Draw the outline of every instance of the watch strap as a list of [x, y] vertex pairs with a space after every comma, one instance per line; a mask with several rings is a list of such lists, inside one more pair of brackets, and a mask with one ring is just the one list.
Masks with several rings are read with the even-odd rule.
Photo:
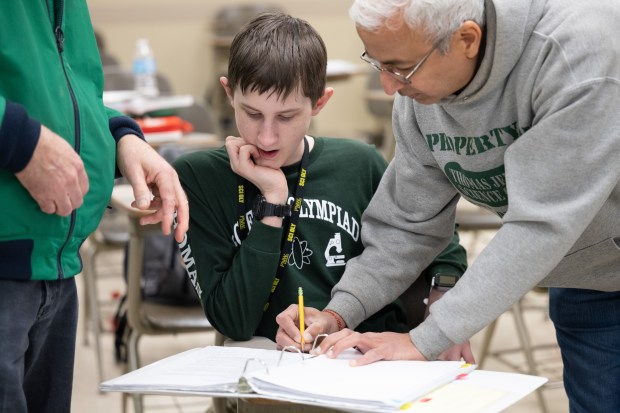
[[267, 202], [265, 198], [262, 194], [258, 194], [255, 201], [254, 206], [253, 212], [254, 216], [257, 220], [261, 220], [262, 218], [271, 216], [280, 217], [290, 217], [292, 214], [292, 209], [290, 205], [286, 204], [274, 204]]
[[287, 204], [274, 204], [266, 202], [261, 203], [262, 207], [261, 216], [264, 217], [270, 216], [281, 217], [290, 217], [292, 213], [291, 205]]

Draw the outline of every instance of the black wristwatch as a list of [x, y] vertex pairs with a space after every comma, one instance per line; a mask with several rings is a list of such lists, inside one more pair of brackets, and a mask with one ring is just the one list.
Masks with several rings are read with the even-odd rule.
[[441, 273], [438, 273], [432, 276], [431, 283], [431, 287], [439, 291], [446, 291], [454, 287], [460, 278], [458, 275]]
[[252, 211], [254, 219], [259, 220], [263, 218], [268, 216], [283, 217], [290, 217], [292, 214], [292, 210], [290, 204], [284, 204], [280, 205], [276, 204], [268, 203], [265, 198], [262, 194], [258, 194], [255, 199], [253, 205]]

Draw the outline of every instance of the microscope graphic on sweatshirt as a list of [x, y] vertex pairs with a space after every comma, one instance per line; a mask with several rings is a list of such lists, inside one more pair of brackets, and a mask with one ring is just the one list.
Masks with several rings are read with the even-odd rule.
[[341, 237], [340, 233], [335, 233], [333, 238], [330, 239], [324, 254], [326, 261], [326, 267], [340, 266], [344, 266], [346, 262], [345, 261], [345, 255], [341, 255], [339, 254], [335, 255], [331, 255], [331, 250], [335, 249], [337, 253], [341, 253], [343, 251]]

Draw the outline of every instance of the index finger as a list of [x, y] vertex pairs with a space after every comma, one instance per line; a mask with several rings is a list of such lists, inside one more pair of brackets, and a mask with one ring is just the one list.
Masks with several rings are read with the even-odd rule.
[[238, 158], [239, 148], [245, 144], [243, 139], [233, 136], [228, 136], [225, 141], [225, 147], [231, 161], [232, 162], [236, 162]]
[[175, 238], [177, 242], [182, 242], [185, 235], [189, 227], [189, 203], [186, 194], [180, 186], [180, 184], [177, 184], [177, 200], [178, 202], [176, 212], [176, 219]]
[[352, 366], [360, 366], [369, 364], [385, 359], [385, 358], [380, 349], [371, 349], [365, 353], [360, 357], [348, 363]]
[[359, 340], [359, 334], [347, 328], [331, 334], [324, 338], [319, 346], [316, 350], [318, 350], [317, 354], [323, 354], [329, 351], [331, 356], [335, 357], [347, 348], [356, 346]]
[[162, 203], [160, 211], [161, 213], [161, 227], [164, 234], [169, 235], [173, 224], [175, 210], [177, 205], [177, 193], [174, 184], [174, 180], [176, 177], [176, 173], [173, 174], [159, 175], [155, 183], [156, 188], [152, 189], [154, 193], [158, 193]]
[[131, 176], [127, 176], [132, 188], [135, 200], [135, 205], [138, 209], [145, 210], [150, 207], [152, 193], [148, 186], [143, 171], [136, 171]]
[[299, 337], [300, 331], [296, 323], [298, 315], [298, 304], [291, 304], [289, 307], [276, 316], [276, 321], [282, 331], [292, 339], [295, 337]]

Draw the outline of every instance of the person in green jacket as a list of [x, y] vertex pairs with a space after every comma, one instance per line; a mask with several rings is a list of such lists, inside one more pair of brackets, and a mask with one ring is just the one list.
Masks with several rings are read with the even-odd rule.
[[[305, 21], [283, 14], [261, 14], [245, 26], [236, 36], [231, 44], [228, 76], [219, 79], [234, 109], [240, 137], [228, 136], [225, 147], [183, 155], [173, 163], [189, 199], [191, 212], [187, 239], [179, 244], [189, 275], [200, 298], [206, 315], [215, 328], [226, 337], [239, 341], [259, 336], [274, 340], [277, 330], [276, 316], [298, 300], [298, 288], [302, 287], [306, 305], [323, 308], [329, 300], [332, 287], [339, 281], [348, 260], [360, 254], [364, 247], [361, 240], [361, 216], [377, 188], [388, 163], [373, 146], [350, 139], [307, 136], [311, 119], [320, 113], [335, 91], [325, 85], [327, 57], [325, 46], [319, 34]], [[371, 316], [358, 327], [358, 331], [409, 331], [408, 323], [401, 303], [397, 300]], [[455, 232], [451, 242], [435, 260], [426, 264], [428, 277], [441, 273], [460, 276], [466, 268], [466, 254]], [[392, 249], [395, 256], [399, 255], [399, 246], [395, 244]], [[307, 343], [304, 350], [309, 350], [312, 343]], [[420, 274], [411, 274], [413, 280]]]
[[105, 107], [102, 101], [103, 73], [86, 2], [82, 0], [49, 0], [37, 2], [6, 1], [0, 7], [0, 163], [0, 332], [0, 412], [70, 412], [78, 304], [74, 276], [81, 272], [79, 248], [89, 234], [96, 228], [109, 201], [115, 176], [122, 175], [133, 185], [137, 208], [156, 210], [142, 220], [143, 224], [161, 222], [163, 231], [169, 234], [177, 210], [176, 238], [181, 240], [186, 229], [189, 212], [186, 198], [173, 168], [146, 143], [138, 125], [131, 119]]

